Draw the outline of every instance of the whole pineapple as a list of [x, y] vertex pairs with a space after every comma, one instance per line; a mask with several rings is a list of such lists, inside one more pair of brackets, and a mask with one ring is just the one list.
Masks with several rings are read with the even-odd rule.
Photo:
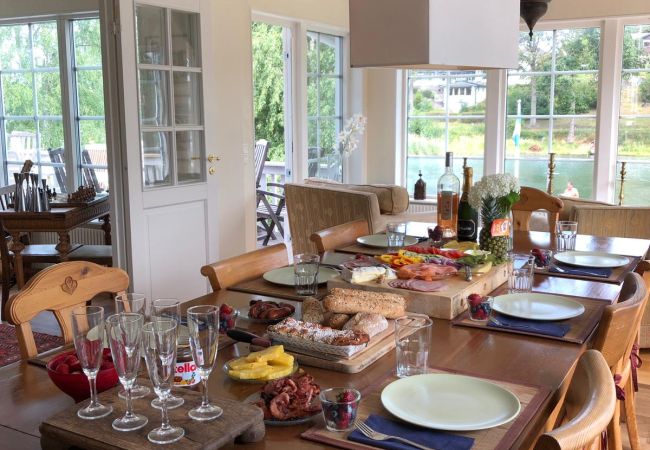
[[503, 236], [492, 237], [490, 232], [493, 221], [505, 215], [495, 198], [488, 198], [483, 200], [481, 208], [481, 215], [483, 222], [483, 226], [479, 235], [479, 244], [481, 250], [489, 251], [495, 256], [497, 264], [505, 261], [507, 255], [509, 244], [509, 237]]

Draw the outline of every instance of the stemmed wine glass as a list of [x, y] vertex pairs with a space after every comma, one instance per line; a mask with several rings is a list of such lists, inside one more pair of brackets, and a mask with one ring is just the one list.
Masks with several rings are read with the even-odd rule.
[[[138, 313], [144, 316], [144, 322], [149, 318], [149, 310], [146, 297], [144, 294], [131, 293], [125, 293], [116, 296], [115, 301], [115, 313]], [[132, 387], [132, 399], [138, 399], [147, 396], [151, 391], [148, 387], [144, 386], [138, 385], [136, 381]], [[125, 390], [121, 390], [118, 394], [121, 399], [126, 399], [126, 394]]]
[[[155, 299], [152, 305], [152, 318], [164, 318], [176, 320], [177, 325], [175, 330], [176, 336], [176, 343], [178, 344], [181, 325], [180, 300], [169, 298]], [[170, 393], [166, 402], [168, 409], [176, 408], [184, 404], [184, 400], [182, 397], [178, 397]], [[162, 409], [162, 403], [159, 397], [151, 401], [151, 406], [158, 409]]]
[[180, 440], [185, 434], [184, 429], [180, 427], [172, 427], [169, 422], [167, 403], [169, 399], [174, 381], [174, 371], [176, 358], [177, 320], [170, 318], [152, 317], [152, 321], [143, 326], [143, 346], [145, 359], [149, 375], [156, 393], [161, 403], [162, 417], [162, 425], [148, 432], [148, 440], [156, 444], [168, 444]]
[[113, 421], [112, 425], [115, 430], [122, 431], [133, 431], [143, 427], [149, 422], [146, 417], [133, 412], [131, 392], [140, 367], [142, 336], [142, 330], [144, 319], [143, 315], [136, 313], [120, 313], [109, 316], [106, 321], [108, 337], [114, 363], [119, 379], [126, 391], [126, 412], [124, 416]]
[[208, 378], [215, 365], [218, 347], [219, 325], [219, 307], [210, 305], [193, 306], [187, 310], [187, 318], [191, 349], [194, 361], [203, 385], [203, 397], [201, 405], [189, 411], [188, 416], [199, 421], [206, 421], [218, 418], [223, 412], [222, 408], [209, 403], [208, 394]]
[[72, 325], [74, 344], [79, 361], [90, 385], [90, 403], [85, 407], [79, 410], [77, 414], [80, 418], [92, 420], [102, 418], [108, 415], [113, 411], [113, 407], [100, 404], [97, 399], [96, 378], [102, 361], [105, 332], [104, 321], [104, 308], [97, 306], [80, 306], [72, 309]]

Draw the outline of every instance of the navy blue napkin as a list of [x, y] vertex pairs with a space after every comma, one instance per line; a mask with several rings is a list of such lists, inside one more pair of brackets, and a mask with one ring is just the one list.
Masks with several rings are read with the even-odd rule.
[[494, 316], [499, 323], [498, 325], [489, 319], [487, 327], [507, 329], [557, 337], [563, 337], [570, 329], [570, 325], [551, 322], [522, 319], [503, 315]]
[[[463, 436], [455, 435], [420, 427], [415, 425], [393, 421], [374, 414], [369, 416], [365, 422], [372, 429], [379, 432], [391, 435], [399, 436], [425, 446], [438, 450], [469, 450], [473, 445], [475, 439]], [[355, 429], [348, 437], [349, 440], [376, 447], [392, 450], [412, 450], [416, 448], [396, 440], [377, 441], [369, 438], [362, 434], [359, 430]]]
[[579, 276], [589, 276], [607, 278], [611, 276], [613, 269], [611, 268], [580, 267], [569, 266], [565, 265], [557, 264], [556, 265], [560, 270], [553, 266], [554, 267], [549, 268], [549, 272], [555, 273], [559, 273], [568, 274]]

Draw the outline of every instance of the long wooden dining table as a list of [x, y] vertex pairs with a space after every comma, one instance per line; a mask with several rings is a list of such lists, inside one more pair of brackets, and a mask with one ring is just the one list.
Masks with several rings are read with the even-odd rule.
[[[588, 346], [535, 337], [453, 326], [450, 321], [434, 319], [429, 359], [429, 365], [440, 369], [470, 373], [483, 377], [544, 386], [552, 393], [525, 428], [511, 448], [528, 448], [533, 444], [555, 403], [560, 389], [570, 378], [572, 366]], [[46, 418], [71, 406], [74, 401], [59, 390], [50, 380], [44, 368], [22, 361], [0, 368], [0, 442], [3, 449], [40, 449], [39, 425]], [[565, 278], [536, 274], [533, 291], [584, 297], [610, 303], [616, 301], [620, 291], [620, 284]], [[228, 378], [222, 369], [225, 361], [248, 353], [248, 344], [237, 343], [219, 351], [217, 364], [210, 378], [210, 397], [243, 400], [260, 389], [259, 385], [238, 382]], [[358, 374], [345, 374], [312, 367], [304, 367], [322, 387], [341, 386], [360, 388], [371, 384], [395, 367], [394, 350]], [[245, 445], [247, 449], [256, 449], [327, 448], [325, 445], [301, 439], [300, 435], [312, 425], [305, 424], [288, 427], [267, 427], [265, 440]], [[614, 251], [627, 256], [645, 257], [650, 245], [648, 240], [613, 238], [598, 238], [581, 236], [578, 240], [580, 250]], [[184, 308], [199, 304], [219, 304], [224, 302], [243, 310], [252, 298], [271, 300], [270, 297], [226, 290], [199, 297], [183, 304]], [[546, 233], [519, 233], [515, 238], [515, 249], [522, 252], [551, 241]], [[257, 332], [263, 331], [262, 326], [239, 319], [238, 326]], [[140, 411], [154, 420], [158, 420], [158, 410]], [[296, 316], [300, 318], [300, 302], [293, 302], [297, 308]]]

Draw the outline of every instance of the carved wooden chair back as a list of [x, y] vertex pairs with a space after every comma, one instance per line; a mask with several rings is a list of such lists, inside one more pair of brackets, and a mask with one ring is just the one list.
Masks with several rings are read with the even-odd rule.
[[268, 152], [268, 141], [261, 139], [256, 141], [254, 151], [255, 177], [256, 175], [256, 188], [260, 187], [263, 170], [266, 160]]
[[564, 204], [559, 198], [552, 196], [541, 190], [530, 187], [522, 186], [520, 193], [520, 200], [514, 204], [512, 208], [514, 225], [514, 230], [523, 231], [530, 231], [530, 222], [533, 212], [540, 210], [544, 210], [548, 212], [549, 232], [556, 233], [556, 224], [559, 217], [559, 213], [563, 208]]
[[[2, 292], [1, 307], [2, 317], [4, 320], [4, 310], [9, 297], [9, 293], [11, 285], [12, 269], [12, 257], [8, 249], [8, 242], [12, 239], [5, 233], [4, 229], [0, 229], [0, 252]], [[15, 185], [10, 185], [8, 186], [0, 187], [0, 210], [7, 210], [9, 203], [9, 195], [15, 192]]]
[[83, 305], [98, 294], [105, 293], [119, 294], [125, 291], [129, 285], [129, 275], [119, 268], [111, 268], [84, 261], [76, 261], [61, 263], [47, 267], [38, 273], [16, 294], [10, 299], [6, 309], [9, 322], [15, 326], [22, 359], [30, 358], [38, 355], [31, 327], [30, 322], [37, 314], [43, 311], [49, 311], [53, 312], [62, 330], [64, 342], [69, 343], [73, 341], [71, 319], [71, 312], [75, 307]]
[[353, 244], [358, 237], [370, 234], [368, 222], [364, 219], [354, 221], [345, 223], [322, 230], [314, 233], [310, 236], [310, 240], [315, 243], [318, 251], [321, 254], [327, 251]]
[[286, 245], [283, 243], [270, 246], [210, 264], [206, 265], [201, 268], [201, 274], [208, 278], [212, 288], [215, 292], [221, 289], [225, 289], [240, 282], [262, 276], [266, 272], [272, 269], [287, 266], [288, 264], [288, 257]]
[[593, 447], [590, 445], [601, 440], [601, 433], [613, 417], [616, 399], [613, 379], [605, 360], [599, 352], [594, 350], [588, 350], [579, 359], [563, 404], [565, 422], [559, 427], [542, 435], [535, 444], [534, 450], [574, 450]]

